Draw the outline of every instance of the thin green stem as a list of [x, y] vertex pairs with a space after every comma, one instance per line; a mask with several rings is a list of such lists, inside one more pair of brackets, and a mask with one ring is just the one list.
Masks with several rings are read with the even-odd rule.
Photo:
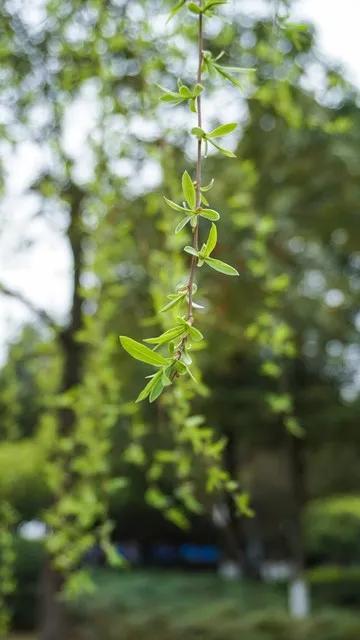
[[[200, 137], [197, 142], [196, 184], [196, 208], [201, 207], [201, 191], [202, 169], [202, 140]], [[192, 256], [188, 285], [188, 295], [189, 299], [188, 308], [188, 322], [193, 323], [193, 288], [195, 277], [195, 272], [198, 261], [198, 257]], [[202, 77], [203, 53], [203, 14], [200, 12], [198, 26], [198, 60], [197, 83], [201, 85]], [[202, 99], [200, 94], [197, 98], [197, 126], [202, 129]], [[192, 246], [197, 252], [199, 248], [199, 222], [197, 221], [193, 231], [193, 241]], [[202, 5], [202, 0], [199, 0], [200, 8]]]

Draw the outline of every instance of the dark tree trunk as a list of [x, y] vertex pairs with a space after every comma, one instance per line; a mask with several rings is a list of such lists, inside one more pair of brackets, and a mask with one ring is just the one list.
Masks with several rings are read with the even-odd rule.
[[[66, 328], [59, 334], [58, 339], [63, 358], [63, 366], [60, 393], [63, 393], [81, 384], [84, 346], [77, 341], [77, 335], [83, 324], [83, 298], [80, 291], [81, 276], [84, 262], [83, 257], [82, 203], [84, 194], [72, 184], [64, 195], [71, 201], [70, 221], [67, 232], [68, 240], [73, 260], [73, 266], [72, 285], [73, 291], [69, 322]], [[63, 582], [61, 574], [54, 569], [51, 558], [47, 557], [43, 570], [41, 590], [40, 617], [40, 640], [67, 640], [69, 636], [69, 623], [65, 604], [61, 598]], [[59, 436], [65, 436], [70, 435], [75, 425], [75, 414], [71, 408], [59, 410], [58, 417]], [[71, 476], [69, 476], [67, 490], [71, 492]]]
[[[249, 560], [247, 550], [247, 537], [245, 529], [245, 518], [239, 516], [233, 500], [228, 494], [224, 499], [226, 504], [229, 515], [227, 525], [222, 528], [222, 535], [224, 554], [227, 559], [236, 563], [245, 575], [253, 578], [258, 576], [256, 568]], [[230, 476], [236, 479], [239, 471], [239, 459], [237, 442], [237, 438], [233, 431], [226, 432], [227, 444], [225, 451], [225, 457], [224, 461], [226, 470], [229, 472]]]
[[292, 557], [295, 568], [295, 576], [301, 576], [304, 571], [306, 562], [303, 529], [303, 512], [306, 501], [305, 457], [305, 449], [303, 440], [292, 436], [289, 437], [289, 453], [290, 471], [293, 499], [293, 509], [291, 529], [290, 540], [292, 552]]
[[57, 640], [69, 638], [69, 622], [65, 604], [59, 597], [62, 587], [62, 577], [52, 567], [49, 557], [45, 562], [42, 575], [40, 596], [41, 600], [40, 615], [41, 623], [40, 640]]

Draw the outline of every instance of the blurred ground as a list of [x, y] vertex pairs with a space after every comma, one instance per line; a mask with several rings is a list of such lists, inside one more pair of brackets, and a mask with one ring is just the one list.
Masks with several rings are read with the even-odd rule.
[[213, 574], [204, 574], [165, 572], [137, 572], [117, 574], [106, 572], [98, 573], [97, 580], [100, 588], [96, 595], [89, 599], [75, 610], [77, 632], [75, 638], [96, 640], [199, 640], [359, 640], [360, 636], [360, 617], [358, 610], [331, 608], [320, 600], [314, 599], [313, 615], [307, 620], [296, 622], [290, 619], [286, 612], [287, 606], [286, 587], [281, 585], [265, 585], [249, 581], [227, 582]]
[[[360, 640], [360, 617], [358, 609], [331, 607], [316, 596], [313, 600], [313, 614], [305, 621], [295, 621], [290, 619], [287, 613], [286, 589], [284, 585], [265, 585], [250, 581], [227, 582], [213, 574], [201, 574], [160, 571], [147, 572], [139, 571], [116, 573], [108, 571], [99, 571], [95, 577], [99, 588], [93, 596], [85, 598], [73, 608], [74, 631], [72, 637], [66, 640], [274, 640]], [[36, 635], [14, 634], [10, 640], [36, 640]]]

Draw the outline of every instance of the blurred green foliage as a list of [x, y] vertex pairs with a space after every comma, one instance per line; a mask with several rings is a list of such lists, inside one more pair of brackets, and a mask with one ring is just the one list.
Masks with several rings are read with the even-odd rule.
[[14, 547], [15, 551], [15, 564], [14, 571], [17, 587], [15, 592], [10, 599], [10, 608], [13, 618], [14, 629], [32, 631], [38, 624], [40, 612], [39, 601], [39, 593], [41, 586], [40, 578], [44, 559], [44, 551], [43, 544], [38, 541], [25, 540], [16, 536]]
[[356, 495], [330, 497], [316, 500], [307, 506], [305, 514], [305, 528], [308, 552], [311, 556], [319, 561], [353, 565], [360, 562], [360, 497]]
[[[144, 494], [180, 525], [193, 518], [201, 505], [210, 514], [214, 501], [206, 499], [204, 489], [208, 458], [200, 455], [205, 441], [225, 463], [242, 487], [251, 494], [257, 517], [250, 523], [230, 522], [242, 547], [253, 537], [262, 541], [267, 553], [291, 555], [295, 516], [304, 505], [294, 495], [294, 461], [290, 453], [291, 434], [304, 436], [300, 446], [304, 464], [301, 480], [307, 500], [360, 491], [358, 403], [355, 380], [358, 357], [360, 167], [358, 157], [360, 128], [357, 91], [345, 81], [338, 69], [317, 59], [315, 33], [282, 21], [245, 16], [236, 5], [205, 45], [215, 57], [225, 48], [230, 52], [225, 63], [256, 68], [254, 79], [244, 84], [242, 94], [232, 89], [219, 97], [215, 75], [209, 96], [209, 126], [218, 126], [218, 114], [230, 108], [241, 125], [236, 143], [238, 159], [229, 164], [209, 154], [207, 178], [219, 177], [213, 191], [214, 206], [224, 213], [221, 247], [240, 273], [238, 280], [214, 280], [208, 272], [201, 274], [204, 334], [212, 348], [196, 353], [204, 375], [197, 398], [190, 383], [155, 407], [135, 407], [127, 401], [140, 391], [138, 368], [120, 350], [117, 334], [130, 334], [141, 340], [151, 327], [156, 333], [166, 330], [170, 315], [159, 322], [155, 312], [185, 274], [181, 251], [186, 235], [172, 236], [176, 221], [159, 194], [165, 192], [176, 201], [181, 197], [177, 176], [189, 158], [183, 121], [172, 123], [158, 100], [157, 82], [173, 90], [179, 75], [188, 84], [193, 76], [184, 59], [193, 44], [193, 26], [179, 15], [162, 31], [154, 21], [165, 6], [156, 0], [103, 3], [97, 0], [79, 2], [50, 0], [40, 20], [32, 22], [14, 1], [6, 2], [1, 12], [2, 116], [0, 130], [6, 155], [30, 141], [49, 159], [25, 194], [38, 199], [37, 216], [57, 228], [74, 261], [74, 296], [63, 326], [41, 315], [14, 340], [0, 373], [0, 496], [13, 502], [21, 519], [42, 517], [51, 495], [58, 500], [50, 522], [59, 533], [52, 544], [66, 570], [77, 563], [85, 548], [102, 534], [107, 550], [111, 531], [100, 527], [109, 507], [118, 521], [129, 505], [143, 505]], [[347, 525], [342, 528], [332, 506], [315, 506], [309, 529], [316, 555], [326, 553], [329, 560], [348, 560], [350, 544], [355, 553], [358, 503], [354, 499], [342, 513]], [[97, 114], [82, 147], [85, 157], [75, 157], [64, 143], [63, 134], [78, 102], [93, 106]], [[290, 633], [308, 634], [312, 625], [317, 638], [359, 638], [355, 622], [330, 620], [310, 622]], [[262, 629], [259, 620], [247, 629], [260, 639], [270, 633], [289, 634], [288, 620], [282, 617], [275, 632]], [[71, 412], [71, 435], [56, 425]], [[310, 81], [314, 64], [322, 80], [314, 86]], [[6, 182], [6, 161], [1, 178]]]

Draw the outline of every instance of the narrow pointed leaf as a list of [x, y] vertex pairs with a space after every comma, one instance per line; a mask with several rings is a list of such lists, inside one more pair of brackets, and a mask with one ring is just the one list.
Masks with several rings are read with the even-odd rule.
[[171, 200], [170, 201], [167, 197], [163, 196], [166, 203], [173, 209], [177, 211], [189, 213], [191, 213], [192, 212], [188, 209], [184, 207], [179, 205]]
[[167, 18], [167, 23], [184, 7], [186, 0], [180, 0], [175, 6], [170, 13], [168, 19]]
[[190, 221], [191, 220], [191, 216], [186, 216], [179, 222], [175, 229], [175, 234], [178, 234]]
[[150, 344], [155, 344], [160, 345], [165, 344], [172, 341], [181, 336], [184, 331], [184, 326], [175, 326], [165, 332], [159, 336], [153, 338], [149, 338], [144, 341]]
[[213, 177], [209, 184], [201, 187], [201, 191], [203, 192], [207, 192], [207, 191], [211, 190], [214, 185], [215, 181]]
[[196, 328], [194, 327], [190, 327], [190, 332], [189, 330], [190, 336], [195, 342], [199, 342], [203, 340], [204, 338], [203, 334]]
[[204, 86], [202, 84], [198, 83], [197, 83], [194, 88], [193, 90], [193, 94], [196, 98], [197, 97], [201, 94], [204, 89]]
[[182, 98], [187, 99], [191, 98], [192, 97], [192, 93], [190, 89], [185, 85], [180, 85], [179, 89], [179, 93]]
[[206, 136], [206, 135], [205, 131], [201, 128], [197, 127], [193, 127], [191, 131], [192, 134], [199, 138], [202, 138]]
[[191, 370], [190, 366], [186, 365], [186, 370], [190, 377], [193, 381], [194, 383], [198, 384], [198, 380], [195, 377]]
[[230, 150], [222, 147], [216, 143], [212, 140], [209, 140], [210, 144], [211, 144], [217, 149], [225, 156], [231, 158], [236, 158], [236, 155]]
[[134, 358], [145, 363], [156, 366], [162, 366], [167, 365], [168, 361], [161, 355], [153, 351], [144, 345], [136, 341], [131, 338], [124, 336], [120, 336], [120, 341], [124, 349]]
[[257, 70], [253, 67], [254, 68], [248, 68], [229, 66], [223, 66], [221, 65], [224, 70], [231, 73], [253, 73]]
[[220, 219], [220, 214], [216, 211], [211, 209], [207, 209], [201, 208], [197, 210], [198, 215], [202, 217], [212, 221], [216, 221]]
[[198, 253], [193, 247], [189, 246], [185, 246], [184, 251], [187, 253], [196, 257], [198, 256]]
[[241, 81], [236, 78], [232, 75], [224, 70], [224, 69], [225, 68], [220, 65], [214, 65], [214, 69], [223, 77], [227, 80], [234, 86], [239, 87], [237, 88], [242, 88]]
[[186, 293], [182, 294], [180, 294], [164, 306], [161, 308], [159, 312], [162, 313], [167, 311], [173, 308], [179, 304], [186, 296]]
[[222, 125], [221, 125], [214, 129], [206, 135], [208, 139], [213, 138], [222, 137], [228, 135], [234, 131], [237, 127], [237, 123], [230, 123]]
[[206, 257], [209, 257], [213, 251], [217, 243], [217, 228], [215, 224], [212, 224], [211, 227], [206, 245], [205, 252]]
[[189, 2], [188, 7], [189, 10], [193, 13], [198, 14], [198, 15], [202, 13], [202, 9], [198, 6], [200, 5], [196, 5], [195, 2]]
[[196, 100], [197, 99], [193, 98], [189, 101], [190, 109], [193, 113], [197, 113], [197, 105]]
[[205, 261], [206, 264], [215, 270], [221, 273], [231, 276], [238, 276], [239, 274], [237, 270], [233, 267], [217, 259], [211, 258], [206, 258]]
[[190, 209], [193, 210], [196, 205], [196, 193], [194, 185], [192, 180], [188, 172], [184, 171], [182, 178], [182, 187], [184, 196], [187, 203]]
[[153, 386], [150, 393], [149, 398], [150, 403], [154, 402], [161, 394], [164, 388], [164, 386], [162, 380], [162, 376], [159, 377], [159, 378]]
[[154, 377], [153, 375], [150, 380], [146, 385], [142, 391], [140, 393], [135, 402], [138, 403], [142, 401], [148, 397], [151, 392], [152, 389], [156, 383], [158, 379], [160, 379], [162, 375], [162, 371], [157, 372]]

